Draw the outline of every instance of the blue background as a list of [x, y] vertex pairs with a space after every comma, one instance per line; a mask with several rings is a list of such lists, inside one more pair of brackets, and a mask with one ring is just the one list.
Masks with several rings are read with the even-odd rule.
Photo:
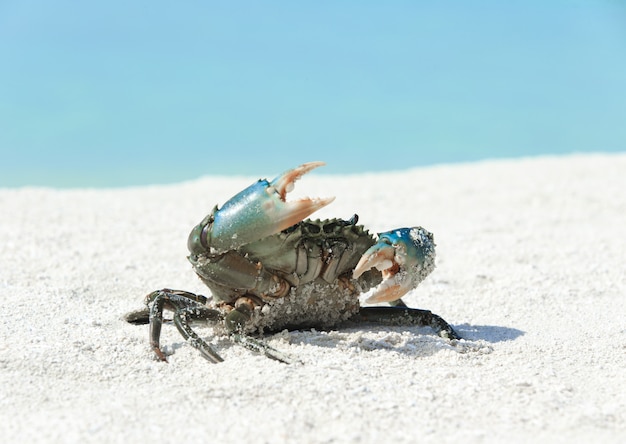
[[419, 165], [555, 153], [626, 150], [626, 2], [612, 1], [274, 1], [130, 1], [82, 2], [78, 1], [6, 0], [0, 3], [0, 186], [42, 185], [59, 186], [116, 186], [174, 182], [211, 174], [244, 174], [265, 177], [309, 160], [325, 160], [329, 165], [319, 172], [342, 173], [403, 169]]

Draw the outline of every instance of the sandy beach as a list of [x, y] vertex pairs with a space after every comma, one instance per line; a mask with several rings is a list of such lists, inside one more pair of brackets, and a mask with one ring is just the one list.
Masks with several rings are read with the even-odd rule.
[[122, 320], [124, 313], [140, 307], [147, 292], [166, 287], [208, 294], [186, 259], [188, 233], [212, 208], [259, 178], [271, 178], [284, 168], [258, 172], [258, 177], [207, 177], [179, 184], [118, 189], [0, 189], [0, 297], [4, 306], [0, 318], [0, 442], [141, 442], [371, 443], [626, 442], [626, 154], [598, 154], [491, 161], [349, 176], [308, 175], [298, 182], [293, 196], [336, 196], [336, 201], [313, 216], [349, 218], [354, 212], [372, 232], [419, 224], [435, 234], [438, 268], [404, 299], [410, 306], [432, 310], [452, 324], [464, 339], [452, 342], [434, 335], [428, 328], [364, 326], [328, 331], [284, 332], [264, 338], [274, 347], [303, 362], [285, 365], [230, 344], [228, 338], [213, 337], [211, 328], [197, 328], [226, 360], [222, 364], [210, 364], [182, 339], [173, 325], [164, 326], [162, 341], [170, 363], [157, 362], [149, 349], [147, 327], [130, 325]]

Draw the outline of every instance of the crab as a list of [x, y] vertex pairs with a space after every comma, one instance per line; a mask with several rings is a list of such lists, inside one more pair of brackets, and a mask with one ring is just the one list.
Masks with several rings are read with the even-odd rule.
[[[210, 297], [180, 290], [162, 289], [146, 295], [144, 308], [125, 314], [126, 321], [135, 324], [149, 324], [150, 345], [158, 360], [168, 361], [159, 343], [165, 310], [173, 311], [173, 322], [184, 339], [211, 363], [218, 363], [224, 360], [191, 326], [196, 322], [210, 323], [236, 343], [284, 363], [292, 362], [291, 358], [265, 343], [260, 335], [286, 330], [331, 329], [347, 322], [429, 326], [440, 336], [450, 340], [461, 338], [456, 331], [441, 317], [427, 310], [408, 308], [401, 298], [420, 283], [435, 268], [435, 246], [433, 235], [422, 227], [399, 228], [372, 236], [358, 221], [357, 214], [348, 219], [304, 220], [309, 215], [332, 202], [335, 198], [308, 198], [292, 201], [285, 199], [297, 180], [312, 169], [322, 166], [324, 162], [309, 162], [287, 171], [271, 181], [261, 179], [229, 199], [221, 208], [215, 207], [191, 232], [188, 239], [189, 260], [198, 276], [212, 292]], [[387, 306], [360, 306], [360, 295], [373, 289], [366, 304], [387, 303]]]

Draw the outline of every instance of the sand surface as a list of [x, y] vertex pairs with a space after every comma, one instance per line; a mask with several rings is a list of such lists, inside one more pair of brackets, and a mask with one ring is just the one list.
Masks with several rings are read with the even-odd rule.
[[[120, 316], [140, 306], [146, 292], [165, 287], [208, 293], [185, 260], [187, 232], [212, 209], [257, 178], [210, 177], [175, 185], [106, 190], [0, 189], [0, 320], [0, 442], [292, 442], [296, 443], [525, 442], [626, 442], [626, 154], [534, 158], [415, 169], [403, 172], [334, 177], [311, 174], [297, 183], [295, 195], [337, 196], [336, 202], [319, 212], [319, 217], [350, 217], [355, 211], [373, 232], [420, 224], [434, 233], [437, 244], [437, 269], [405, 299], [409, 305], [432, 310], [454, 325], [465, 339], [455, 344], [433, 335], [429, 329], [367, 326], [343, 330], [286, 332], [265, 338], [271, 345], [303, 362], [287, 366], [232, 345], [224, 338], [212, 338], [211, 328], [198, 329], [226, 359], [223, 364], [210, 365], [185, 343], [171, 324], [164, 327], [162, 339], [170, 364], [155, 361], [148, 347], [146, 326], [128, 325]], [[279, 169], [258, 174], [272, 177]]]

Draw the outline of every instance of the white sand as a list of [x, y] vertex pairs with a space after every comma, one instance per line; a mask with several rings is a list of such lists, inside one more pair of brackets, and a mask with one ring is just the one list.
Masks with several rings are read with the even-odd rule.
[[[206, 293], [186, 259], [187, 232], [217, 203], [221, 203], [256, 178], [207, 178], [178, 185], [109, 190], [0, 189], [0, 296], [3, 303], [0, 328], [0, 442], [181, 442], [361, 442], [626, 442], [626, 154], [528, 159], [415, 169], [407, 172], [335, 177], [309, 175], [298, 183], [295, 194], [336, 195], [338, 200], [320, 212], [320, 217], [348, 217], [357, 211], [361, 221], [375, 231], [420, 224], [434, 233], [438, 248], [437, 270], [405, 299], [411, 306], [430, 309], [452, 323], [466, 339], [454, 346], [423, 328], [364, 327], [330, 332], [313, 331], [284, 333], [268, 338], [271, 344], [305, 363], [288, 366], [254, 354], [221, 339], [212, 340], [226, 362], [211, 366], [168, 325], [162, 337], [170, 364], [156, 362], [148, 348], [147, 327], [128, 325], [119, 317], [140, 306], [144, 294], [164, 286]], [[199, 331], [208, 338], [212, 330], [203, 328]]]

